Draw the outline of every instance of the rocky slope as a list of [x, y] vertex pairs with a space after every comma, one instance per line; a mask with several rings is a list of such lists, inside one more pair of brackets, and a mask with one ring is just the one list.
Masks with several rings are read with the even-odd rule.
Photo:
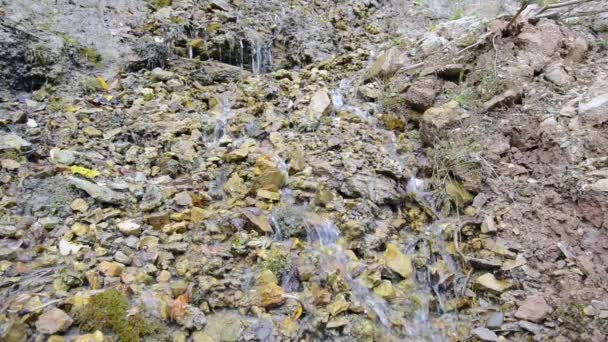
[[[347, 0], [339, 1], [156, 0], [123, 2], [119, 5], [103, 2], [0, 2], [0, 130], [0, 336], [7, 341], [45, 340], [56, 341], [410, 341], [603, 340], [608, 332], [606, 203], [608, 190], [606, 124], [608, 120], [607, 19], [600, 1], [588, 1], [575, 8], [544, 10], [533, 4], [517, 15], [519, 3], [488, 2]], [[91, 18], [81, 31], [63, 23]]]

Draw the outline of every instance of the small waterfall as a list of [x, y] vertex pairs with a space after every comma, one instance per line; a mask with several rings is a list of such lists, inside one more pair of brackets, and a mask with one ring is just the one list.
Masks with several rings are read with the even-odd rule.
[[390, 331], [390, 322], [388, 316], [389, 308], [386, 302], [382, 299], [376, 296], [367, 288], [356, 279], [354, 279], [348, 267], [348, 259], [341, 246], [337, 243], [340, 235], [338, 230], [332, 221], [325, 220], [320, 223], [313, 226], [308, 232], [308, 241], [312, 246], [319, 245], [315, 249], [318, 254], [322, 270], [335, 270], [339, 271], [351, 288], [351, 292], [355, 300], [368, 312], [374, 314], [383, 327]]

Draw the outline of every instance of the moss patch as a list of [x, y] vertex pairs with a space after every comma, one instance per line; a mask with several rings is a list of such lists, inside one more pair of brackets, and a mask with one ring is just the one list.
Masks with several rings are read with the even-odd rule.
[[137, 342], [143, 336], [159, 332], [160, 328], [156, 325], [151, 323], [139, 314], [128, 316], [127, 312], [129, 305], [127, 297], [119, 291], [114, 289], [110, 289], [96, 295], [92, 296], [89, 303], [75, 313], [76, 320], [82, 330], [89, 331], [104, 330], [113, 332], [121, 342]]

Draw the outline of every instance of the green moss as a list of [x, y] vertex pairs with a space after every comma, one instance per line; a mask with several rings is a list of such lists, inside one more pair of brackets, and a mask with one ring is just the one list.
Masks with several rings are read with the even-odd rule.
[[221, 28], [221, 23], [216, 22], [208, 25], [206, 29], [208, 33], [213, 33], [217, 31]]
[[102, 90], [96, 77], [90, 76], [86, 76], [82, 78], [80, 83], [84, 93], [86, 94], [90, 94], [98, 92]]
[[67, 106], [67, 104], [63, 99], [59, 98], [52, 98], [50, 102], [47, 104], [46, 108], [49, 112], [53, 113], [60, 112], [64, 111]]
[[91, 48], [81, 48], [79, 51], [80, 55], [86, 58], [87, 62], [91, 63], [92, 64], [97, 64], [101, 62], [102, 58], [101, 56], [95, 49]]
[[91, 297], [90, 303], [86, 305], [75, 313], [76, 321], [81, 329], [86, 331], [107, 330], [112, 331], [118, 338], [119, 342], [138, 342], [142, 336], [148, 335], [159, 332], [160, 328], [156, 325], [151, 323], [139, 314], [128, 316], [127, 312], [129, 305], [127, 297], [119, 291], [114, 289], [110, 289]]
[[292, 265], [291, 254], [288, 248], [278, 245], [273, 245], [269, 251], [265, 254], [264, 259], [261, 264], [261, 268], [264, 270], [268, 270], [279, 277], [287, 272], [291, 269]]
[[51, 60], [50, 52], [41, 44], [32, 44], [27, 47], [24, 52], [24, 59], [26, 63], [34, 65], [43, 66], [50, 64]]
[[169, 6], [172, 4], [172, 0], [151, 0], [150, 2], [150, 6], [154, 9], [158, 10], [158, 9]]

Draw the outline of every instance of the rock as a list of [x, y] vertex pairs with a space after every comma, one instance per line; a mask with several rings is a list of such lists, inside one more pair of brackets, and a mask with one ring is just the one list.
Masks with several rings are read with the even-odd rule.
[[260, 209], [256, 208], [244, 208], [242, 211], [243, 215], [248, 219], [250, 223], [254, 225], [259, 231], [266, 233], [272, 233], [273, 231], [272, 227], [269, 220], [266, 216]]
[[586, 95], [586, 100], [579, 102], [578, 107], [578, 113], [581, 117], [584, 123], [588, 125], [597, 126], [602, 124], [608, 121], [608, 111], [605, 109], [608, 108], [608, 79], [604, 78], [597, 81], [588, 89], [590, 89]]
[[286, 299], [284, 296], [284, 290], [275, 282], [277, 282], [276, 278], [272, 272], [268, 270], [266, 270], [261, 273], [256, 282], [255, 297], [259, 305], [266, 308], [278, 306], [284, 303]]
[[608, 192], [608, 178], [604, 179], [601, 179], [592, 184], [588, 185], [587, 189], [600, 192]]
[[503, 93], [494, 97], [483, 105], [483, 111], [488, 111], [496, 109], [500, 109], [502, 107], [509, 107], [515, 104], [520, 104], [522, 100], [523, 92], [520, 90], [513, 89], [509, 89]]
[[73, 322], [72, 318], [63, 311], [56, 308], [50, 310], [43, 313], [38, 319], [35, 324], [37, 331], [43, 334], [51, 335], [56, 333], [65, 331], [71, 326]]
[[94, 138], [95, 137], [101, 137], [103, 134], [100, 130], [96, 128], [91, 126], [88, 126], [83, 129], [83, 132], [86, 136]]
[[383, 280], [379, 285], [375, 287], [373, 291], [376, 295], [386, 299], [391, 299], [395, 297], [396, 293], [390, 280]]
[[226, 193], [232, 197], [237, 198], [241, 198], [245, 196], [249, 192], [249, 188], [246, 185], [244, 181], [238, 174], [239, 173], [234, 172], [225, 184], [224, 183], [223, 189]]
[[535, 295], [527, 298], [524, 301], [519, 307], [515, 314], [516, 318], [537, 323], [541, 322], [552, 312], [552, 308], [547, 304], [543, 296], [539, 295]]
[[458, 207], [463, 208], [472, 200], [473, 200], [474, 196], [470, 193], [458, 182], [453, 181], [446, 184], [446, 192], [449, 197]]
[[58, 245], [60, 254], [64, 256], [67, 256], [71, 254], [75, 254], [79, 252], [84, 246], [82, 245], [73, 243], [68, 241], [64, 239], [61, 239]]
[[333, 302], [328, 305], [327, 304], [327, 309], [332, 317], [339, 315], [339, 314], [348, 310], [350, 306], [350, 303], [345, 299], [343, 294], [338, 294]]
[[30, 143], [19, 136], [15, 134], [9, 133], [0, 132], [0, 151], [11, 150], [21, 150], [22, 148], [31, 146], [31, 143]]
[[471, 116], [463, 110], [456, 101], [451, 101], [441, 106], [427, 109], [422, 116], [421, 123], [420, 132], [424, 141], [430, 144], [447, 136], [447, 130], [453, 128], [462, 120]]
[[190, 221], [193, 223], [199, 223], [211, 217], [213, 213], [214, 212], [197, 207], [192, 207], [191, 210]]
[[432, 107], [434, 101], [441, 88], [441, 83], [434, 79], [425, 79], [414, 82], [404, 94], [404, 100], [409, 106], [415, 110], [423, 112]]
[[397, 246], [393, 244], [388, 244], [384, 253], [386, 264], [389, 268], [400, 275], [404, 278], [408, 278], [412, 274], [413, 270], [411, 261], [410, 257], [402, 254], [399, 250]]
[[497, 232], [497, 228], [493, 217], [491, 216], [486, 216], [483, 221], [481, 225], [481, 232], [485, 234], [492, 234]]
[[332, 110], [331, 101], [326, 88], [323, 88], [318, 90], [312, 95], [308, 109], [308, 114], [310, 118], [317, 119], [321, 118], [322, 116], [326, 116], [330, 114]]
[[12, 159], [1, 159], [0, 162], [0, 167], [4, 168], [3, 169], [11, 171], [19, 169], [21, 166], [22, 165], [18, 162]]
[[559, 64], [550, 64], [545, 70], [544, 77], [549, 81], [557, 85], [558, 86], [562, 87], [574, 82], [574, 78], [567, 73], [563, 65]]
[[278, 168], [277, 163], [272, 161], [269, 156], [262, 156], [256, 160], [256, 169], [255, 171], [257, 175], [253, 183], [252, 191], [256, 192], [259, 190], [265, 190], [274, 192], [278, 192], [285, 184], [286, 180], [285, 174]]
[[104, 336], [102, 332], [100, 331], [95, 331], [94, 333], [77, 336], [73, 338], [72, 342], [104, 342]]
[[125, 267], [122, 263], [114, 262], [102, 261], [98, 266], [99, 271], [105, 276], [110, 277], [116, 277], [120, 276], [123, 271]]
[[476, 337], [481, 341], [490, 342], [495, 341], [499, 341], [498, 336], [492, 331], [487, 328], [482, 327], [478, 327], [472, 331], [472, 335]]
[[537, 334], [541, 332], [545, 328], [541, 325], [536, 324], [526, 321], [520, 321], [517, 323], [519, 327], [526, 331], [528, 331], [534, 334]]
[[497, 330], [495, 329], [500, 329], [504, 321], [504, 314], [500, 312], [493, 312], [487, 320], [486, 322], [486, 326], [487, 328]]
[[152, 70], [151, 75], [153, 80], [156, 81], [168, 81], [176, 77], [176, 74], [170, 71], [161, 69], [162, 68], [156, 68]]
[[193, 205], [192, 197], [191, 196], [189, 192], [185, 191], [184, 191], [175, 195], [173, 199], [177, 205], [182, 206], [189, 207]]
[[583, 310], [584, 314], [588, 316], [595, 316], [599, 314], [599, 310], [597, 309], [592, 305], [587, 305]]
[[210, 0], [209, 5], [212, 8], [224, 11], [231, 11], [232, 8], [231, 8], [230, 4], [223, 0]]
[[146, 187], [146, 189], [139, 206], [141, 209], [147, 211], [151, 210], [161, 205], [163, 200], [163, 196], [161, 191], [159, 187], [155, 185], [151, 184]]
[[38, 222], [44, 229], [49, 230], [53, 230], [61, 221], [59, 218], [55, 217], [43, 217], [45, 218], [41, 218]]
[[89, 207], [88, 203], [84, 200], [79, 198], [79, 199], [74, 200], [70, 205], [70, 207], [72, 210], [84, 213], [88, 211]]
[[[214, 342], [218, 341], [235, 342], [240, 340], [243, 332], [245, 323], [242, 317], [233, 313], [227, 312], [218, 312], [211, 315], [207, 316], [207, 323], [203, 331], [193, 333], [192, 336], [193, 341], [202, 342]], [[226, 327], [230, 327], [230, 329], [226, 329]]]
[[350, 198], [367, 197], [375, 203], [378, 204], [397, 204], [404, 198], [405, 194], [398, 187], [397, 183], [394, 179], [379, 175], [372, 175], [360, 173], [349, 177], [345, 183], [344, 182], [340, 188], [340, 192], [345, 196]]
[[127, 221], [118, 222], [117, 227], [122, 234], [129, 236], [131, 235], [138, 236], [141, 234], [141, 225], [136, 222], [133, 220], [125, 220]]
[[485, 273], [477, 278], [474, 283], [479, 286], [481, 289], [490, 291], [499, 294], [510, 288], [511, 285], [508, 282], [496, 279], [493, 274], [489, 273]]
[[376, 82], [372, 82], [374, 83], [370, 83], [360, 86], [358, 89], [358, 94], [368, 101], [373, 101], [377, 99], [382, 95], [382, 91], [379, 84]]
[[127, 202], [128, 197], [123, 193], [117, 192], [104, 185], [100, 185], [83, 179], [72, 176], [66, 176], [68, 182], [77, 188], [86, 192], [93, 198], [98, 201], [106, 203], [115, 204], [122, 204]]
[[264, 190], [258, 190], [256, 194], [258, 198], [266, 199], [272, 201], [276, 201], [276, 202], [280, 201], [281, 196], [279, 192], [275, 192]]
[[401, 68], [408, 64], [409, 60], [406, 53], [397, 47], [392, 47], [379, 55], [366, 72], [363, 79], [366, 82], [377, 77], [387, 78], [391, 76]]
[[50, 155], [51, 159], [54, 163], [64, 165], [69, 165], [67, 166], [74, 164], [76, 160], [76, 156], [74, 152], [73, 151], [65, 150], [55, 148], [50, 151]]

